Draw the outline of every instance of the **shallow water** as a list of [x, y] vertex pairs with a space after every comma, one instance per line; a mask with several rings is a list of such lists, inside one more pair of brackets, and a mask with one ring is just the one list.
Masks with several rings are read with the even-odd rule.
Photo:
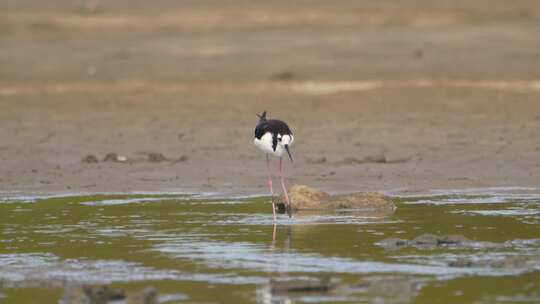
[[[166, 303], [201, 302], [239, 303], [246, 302], [269, 303], [347, 303], [370, 302], [409, 303], [465, 302], [488, 303], [534, 303], [540, 301], [540, 265], [535, 264], [524, 267], [495, 267], [489, 266], [453, 267], [448, 264], [463, 257], [478, 261], [494, 261], [509, 256], [540, 256], [540, 189], [493, 188], [442, 192], [438, 191], [421, 196], [396, 196], [398, 207], [395, 214], [386, 217], [366, 216], [356, 212], [294, 214], [291, 219], [282, 214], [274, 227], [267, 198], [227, 199], [202, 198], [179, 194], [160, 195], [156, 194], [82, 196], [50, 196], [46, 198], [22, 196], [0, 198], [0, 303], [34, 303], [37, 296], [41, 303], [58, 303], [66, 284], [109, 284], [129, 291], [152, 285], [159, 290], [161, 301]], [[409, 247], [391, 251], [376, 244], [382, 240], [393, 237], [412, 239], [424, 233], [445, 235], [458, 233], [476, 242], [472, 246], [425, 248]], [[309, 281], [328, 277], [338, 286], [332, 292], [296, 293], [270, 293], [269, 281]]]

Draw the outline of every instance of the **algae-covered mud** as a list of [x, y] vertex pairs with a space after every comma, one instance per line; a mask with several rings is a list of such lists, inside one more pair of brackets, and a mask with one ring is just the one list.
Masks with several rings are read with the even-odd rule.
[[497, 188], [462, 191], [431, 192], [421, 196], [394, 196], [398, 206], [393, 214], [382, 216], [367, 216], [353, 210], [316, 213], [295, 213], [292, 218], [282, 214], [274, 226], [267, 198], [226, 199], [193, 197], [188, 195], [117, 195], [50, 197], [4, 197], [0, 203], [0, 303], [58, 303], [74, 285], [107, 285], [112, 289], [121, 289], [129, 293], [151, 286], [157, 290], [159, 303], [357, 303], [361, 302], [414, 303], [539, 303], [540, 296], [540, 189]]

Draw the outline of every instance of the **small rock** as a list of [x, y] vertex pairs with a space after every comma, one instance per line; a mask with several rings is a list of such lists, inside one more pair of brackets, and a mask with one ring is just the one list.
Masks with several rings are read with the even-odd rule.
[[102, 160], [105, 162], [116, 162], [118, 157], [119, 156], [115, 153], [107, 153], [104, 159]]
[[67, 286], [64, 288], [64, 292], [59, 302], [61, 304], [85, 304], [90, 303], [90, 299], [86, 293], [81, 286]]
[[159, 303], [158, 298], [158, 291], [153, 287], [147, 286], [149, 287], [146, 287], [142, 290], [136, 293], [129, 294], [126, 300], [126, 304], [157, 304]]
[[424, 234], [412, 240], [411, 244], [414, 246], [453, 246], [458, 245], [471, 244], [472, 241], [463, 236], [459, 235], [439, 236], [431, 234]]
[[127, 162], [127, 157], [125, 156], [118, 155], [115, 153], [108, 153], [103, 160], [105, 162]]
[[110, 301], [123, 300], [125, 297], [124, 291], [120, 289], [110, 289], [107, 285], [97, 286], [91, 286], [86, 285], [82, 286], [67, 286], [64, 290], [64, 294], [60, 302], [64, 304], [106, 304]]
[[439, 238], [438, 236], [431, 234], [425, 234], [421, 235], [412, 240], [411, 244], [416, 245], [436, 246], [436, 245], [440, 244], [438, 242]]
[[449, 235], [447, 236], [443, 236], [438, 239], [438, 245], [455, 245], [472, 242], [472, 241], [461, 235]]
[[184, 155], [181, 155], [177, 161], [178, 162], [186, 162], [188, 160], [188, 156]]
[[386, 249], [391, 249], [393, 250], [408, 246], [410, 241], [398, 238], [388, 238], [380, 241], [375, 244]]
[[86, 156], [82, 159], [83, 164], [84, 163], [86, 163], [90, 164], [94, 163], [98, 163], [98, 160], [96, 156], [90, 154]]
[[270, 282], [270, 288], [272, 293], [278, 293], [301, 292], [327, 292], [332, 290], [336, 288], [337, 284], [327, 277], [320, 280], [314, 281], [286, 281], [282, 282], [273, 280], [273, 278]]
[[291, 71], [284, 71], [272, 76], [273, 81], [274, 80], [281, 81], [288, 81], [293, 79], [294, 77], [294, 73]]
[[156, 152], [149, 152], [147, 158], [149, 162], [163, 162], [167, 160], [167, 159], [163, 154]]

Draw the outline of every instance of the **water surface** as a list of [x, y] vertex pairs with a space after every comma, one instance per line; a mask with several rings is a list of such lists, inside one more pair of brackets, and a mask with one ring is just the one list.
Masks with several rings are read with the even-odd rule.
[[[267, 198], [227, 199], [203, 198], [177, 194], [102, 195], [98, 196], [6, 197], [0, 201], [0, 303], [35, 303], [36, 296], [44, 303], [58, 303], [66, 284], [107, 284], [130, 291], [151, 285], [159, 290], [163, 303], [239, 303], [246, 302], [269, 303], [356, 303], [361, 302], [418, 303], [457, 302], [496, 303], [534, 303], [540, 301], [540, 264], [524, 267], [500, 267], [484, 266], [462, 267], [448, 266], [454, 261], [465, 258], [477, 261], [492, 261], [511, 256], [540, 256], [540, 192], [534, 189], [493, 188], [442, 192], [437, 191], [421, 196], [396, 196], [398, 207], [393, 215], [385, 217], [367, 215], [351, 210], [346, 212], [297, 214], [290, 218], [282, 214], [274, 226]], [[407, 248], [388, 250], [376, 244], [385, 238], [412, 239], [424, 233], [444, 235], [459, 234], [479, 243], [470, 247]], [[309, 293], [271, 293], [268, 285], [271, 279], [279, 281], [310, 281], [327, 277], [338, 286], [334, 291]]]

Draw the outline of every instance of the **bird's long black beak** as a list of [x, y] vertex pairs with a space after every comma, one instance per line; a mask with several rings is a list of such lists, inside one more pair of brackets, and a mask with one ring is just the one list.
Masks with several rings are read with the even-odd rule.
[[293, 159], [290, 152], [289, 147], [288, 145], [284, 145], [284, 146], [289, 157], [291, 161], [292, 163], [293, 161]]

